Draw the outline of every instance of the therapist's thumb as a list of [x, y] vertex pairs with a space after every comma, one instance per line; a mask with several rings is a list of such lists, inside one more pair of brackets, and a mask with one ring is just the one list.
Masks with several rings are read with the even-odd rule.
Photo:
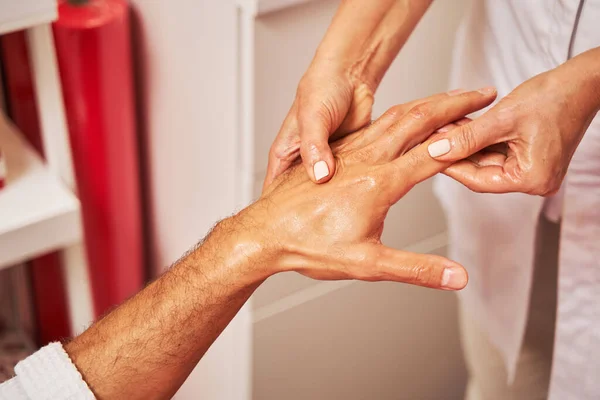
[[500, 141], [505, 133], [500, 129], [493, 109], [479, 117], [452, 130], [437, 135], [436, 140], [429, 144], [428, 151], [430, 156], [440, 161], [452, 162], [464, 159], [483, 149]]
[[317, 120], [306, 120], [300, 122], [300, 152], [303, 163], [311, 180], [318, 183], [324, 183], [330, 180], [335, 171], [335, 161], [329, 145], [329, 139], [330, 133], [326, 125], [321, 123]]

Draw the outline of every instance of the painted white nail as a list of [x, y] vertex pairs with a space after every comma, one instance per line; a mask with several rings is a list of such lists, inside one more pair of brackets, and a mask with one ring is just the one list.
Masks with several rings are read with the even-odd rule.
[[444, 139], [431, 143], [428, 147], [428, 151], [431, 157], [435, 158], [443, 155], [449, 152], [451, 148], [450, 143], [448, 139]]
[[327, 163], [324, 161], [319, 161], [314, 164], [313, 169], [316, 182], [317, 181], [319, 181], [329, 175], [329, 169]]

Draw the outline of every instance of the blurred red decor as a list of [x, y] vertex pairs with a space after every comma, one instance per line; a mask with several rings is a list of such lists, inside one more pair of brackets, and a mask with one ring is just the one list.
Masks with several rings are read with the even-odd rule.
[[61, 0], [59, 4], [59, 19], [53, 24], [53, 28], [61, 78], [79, 197], [81, 201], [87, 253], [96, 315], [100, 315], [137, 292], [143, 284], [143, 251], [138, 144], [136, 133], [128, 3], [123, 0], [109, 0], [69, 1]]

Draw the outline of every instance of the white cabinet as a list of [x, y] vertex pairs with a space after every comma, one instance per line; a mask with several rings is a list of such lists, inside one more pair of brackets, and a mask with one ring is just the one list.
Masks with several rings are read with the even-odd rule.
[[9, 121], [0, 114], [0, 147], [6, 155], [9, 174], [6, 188], [0, 190], [0, 269], [28, 260], [40, 254], [79, 242], [82, 238], [81, 221], [79, 215], [79, 202], [73, 194], [44, 164], [40, 158]]

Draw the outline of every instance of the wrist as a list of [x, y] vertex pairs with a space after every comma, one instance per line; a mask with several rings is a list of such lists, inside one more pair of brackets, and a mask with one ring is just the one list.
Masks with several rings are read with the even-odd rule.
[[365, 84], [373, 94], [375, 92], [386, 70], [386, 66], [380, 66], [374, 65], [376, 59], [375, 54], [376, 49], [368, 49], [359, 53], [354, 52], [349, 54], [340, 55], [335, 51], [319, 48], [308, 70], [308, 74], [315, 73], [321, 75], [333, 75], [343, 77], [355, 88]]
[[582, 110], [587, 114], [596, 114], [600, 109], [600, 47], [585, 52], [575, 57], [556, 69], [556, 85], [563, 88], [573, 88], [573, 92], [576, 93], [575, 101], [574, 105]]
[[[272, 241], [267, 240], [265, 225], [261, 220], [254, 217], [250, 207], [233, 216], [220, 221], [213, 229], [202, 245], [194, 251], [201, 253], [200, 259], [214, 259], [215, 272], [224, 279], [232, 279], [236, 285], [247, 286], [252, 286], [263, 281], [276, 272], [275, 268], [277, 256], [277, 251]], [[202, 275], [206, 275], [204, 270]]]

